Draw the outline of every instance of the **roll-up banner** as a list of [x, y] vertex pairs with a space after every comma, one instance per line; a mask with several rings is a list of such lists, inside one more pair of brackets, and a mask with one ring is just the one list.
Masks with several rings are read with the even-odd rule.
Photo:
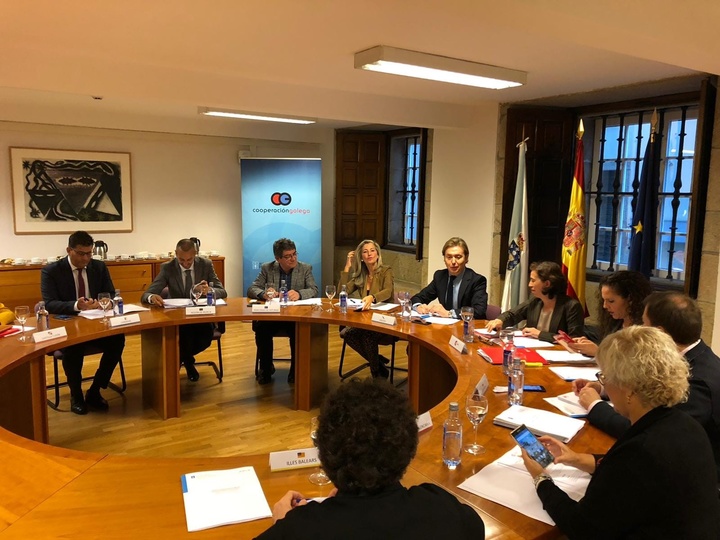
[[321, 261], [321, 159], [289, 159], [243, 158], [241, 164], [242, 225], [243, 229], [243, 295], [256, 278], [263, 263], [275, 260], [271, 247], [276, 239], [285, 237], [295, 242], [299, 261], [312, 265], [314, 276], [319, 288], [322, 288]]

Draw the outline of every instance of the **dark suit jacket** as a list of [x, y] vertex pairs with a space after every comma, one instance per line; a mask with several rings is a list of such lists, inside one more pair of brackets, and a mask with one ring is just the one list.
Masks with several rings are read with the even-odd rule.
[[[540, 333], [539, 339], [548, 342], [554, 342], [554, 336], [558, 330], [562, 330], [574, 337], [584, 336], [584, 310], [579, 302], [564, 295], [558, 295], [556, 299], [556, 304], [551, 317], [549, 331]], [[513, 308], [501, 314], [498, 318], [503, 321], [503, 326], [514, 326], [526, 319], [528, 327], [536, 328], [539, 320], [543, 305], [542, 299], [533, 297]]]
[[[141, 297], [141, 301], [145, 303], [149, 303], [149, 297], [154, 294], [159, 295], [165, 287], [168, 287], [168, 296], [171, 298], [181, 298], [185, 296], [184, 291], [184, 277], [182, 269], [176, 259], [174, 259], [162, 264], [159, 273], [151, 284]], [[227, 298], [227, 293], [215, 272], [212, 261], [197, 256], [194, 261], [194, 268], [195, 282], [198, 283], [203, 280], [209, 283], [212, 282], [216, 298]]]
[[[77, 313], [74, 306], [77, 300], [77, 295], [73, 271], [67, 257], [44, 267], [41, 274], [41, 293], [49, 313], [73, 315]], [[87, 287], [86, 296], [90, 298], [97, 298], [98, 294], [102, 292], [114, 293], [115, 289], [106, 265], [102, 261], [91, 259], [86, 267], [87, 281]]]
[[[487, 279], [466, 266], [458, 297], [458, 306], [474, 306], [474, 319], [485, 319], [486, 315], [488, 296], [486, 291]], [[428, 304], [434, 300], [445, 296], [447, 290], [449, 275], [448, 269], [436, 271], [431, 283], [411, 298], [411, 304]]]
[[[696, 346], [686, 352], [685, 357], [689, 363], [691, 372], [689, 381], [690, 385], [687, 402], [678, 404], [675, 408], [682, 410], [697, 420], [706, 431], [714, 454], [717, 472], [718, 483], [720, 480], [720, 360], [702, 340]], [[604, 401], [596, 404], [588, 414], [588, 419], [592, 425], [617, 438], [621, 437], [630, 427], [630, 421], [615, 411], [613, 407]]]
[[[260, 299], [267, 285], [272, 285], [275, 289], [279, 291], [280, 285], [280, 265], [276, 260], [262, 265], [261, 270], [254, 282], [249, 287], [247, 293], [248, 298], [255, 299]], [[291, 289], [297, 291], [302, 299], [314, 298], [318, 296], [318, 287], [312, 273], [312, 266], [298, 261], [297, 265], [292, 272]]]
[[598, 464], [583, 498], [578, 502], [573, 501], [558, 487], [550, 481], [540, 482], [537, 492], [545, 509], [563, 533], [572, 539], [674, 539], [715, 540], [720, 538], [720, 503], [716, 487], [712, 453], [705, 434], [697, 422], [678, 409], [658, 407], [644, 415], [618, 440]]

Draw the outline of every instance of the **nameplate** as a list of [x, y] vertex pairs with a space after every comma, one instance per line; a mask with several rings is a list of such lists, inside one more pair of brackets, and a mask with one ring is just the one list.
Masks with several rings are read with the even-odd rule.
[[389, 315], [385, 315], [378, 313], [373, 313], [371, 319], [372, 321], [388, 325], [396, 325], [397, 321], [396, 317]]
[[215, 306], [193, 306], [185, 308], [185, 314], [189, 316], [206, 315], [213, 315], [217, 312]]
[[251, 309], [253, 313], [280, 313], [280, 304], [275, 302], [270, 302], [263, 304], [253, 304]]
[[432, 423], [432, 419], [428, 410], [427, 412], [423, 413], [416, 418], [417, 428], [418, 426], [418, 432], [421, 433], [431, 428], [433, 424]]
[[122, 326], [130, 324], [138, 323], [140, 322], [140, 318], [138, 313], [131, 313], [133, 314], [123, 315], [112, 317], [109, 320], [110, 327], [115, 327]]
[[285, 451], [271, 452], [269, 455], [269, 462], [271, 471], [277, 471], [304, 468], [321, 466], [318, 457], [318, 449], [314, 448], [309, 448]]
[[39, 343], [54, 339], [67, 337], [67, 333], [66, 328], [61, 326], [61, 327], [49, 329], [44, 331], [40, 331], [33, 334], [32, 336], [35, 343]]
[[488, 376], [484, 375], [477, 384], [473, 393], [480, 396], [484, 396], [489, 387], [489, 382], [487, 377]]
[[468, 351], [465, 342], [453, 335], [450, 339], [449, 344], [456, 350], [462, 354], [466, 354]]

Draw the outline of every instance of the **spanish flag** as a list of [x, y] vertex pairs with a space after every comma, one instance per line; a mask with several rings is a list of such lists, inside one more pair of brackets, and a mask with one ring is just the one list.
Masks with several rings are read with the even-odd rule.
[[562, 251], [562, 270], [568, 281], [567, 290], [567, 295], [572, 298], [576, 298], [581, 304], [587, 317], [588, 314], [585, 295], [586, 269], [586, 252], [587, 234], [584, 195], [584, 149], [582, 137], [584, 132], [583, 123], [580, 119], [577, 135], [574, 175], [568, 213], [565, 228]]

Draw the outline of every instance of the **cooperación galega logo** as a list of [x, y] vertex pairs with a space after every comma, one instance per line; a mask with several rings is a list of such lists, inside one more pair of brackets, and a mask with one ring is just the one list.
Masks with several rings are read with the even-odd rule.
[[285, 192], [281, 193], [280, 192], [276, 192], [272, 194], [270, 199], [272, 204], [276, 206], [287, 206], [291, 203], [292, 199], [291, 195]]

